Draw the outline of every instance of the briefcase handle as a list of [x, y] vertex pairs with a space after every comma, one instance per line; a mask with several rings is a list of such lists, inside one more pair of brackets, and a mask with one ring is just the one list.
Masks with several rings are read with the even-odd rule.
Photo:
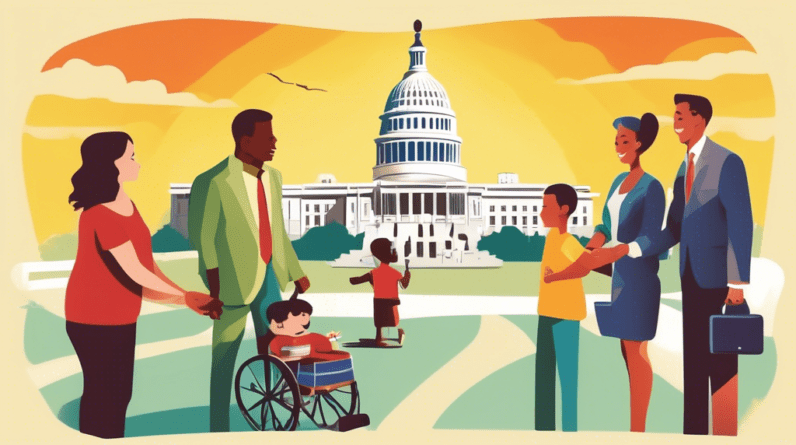
[[725, 315], [750, 315], [750, 309], [745, 299], [741, 304], [737, 305], [724, 305], [722, 313]]

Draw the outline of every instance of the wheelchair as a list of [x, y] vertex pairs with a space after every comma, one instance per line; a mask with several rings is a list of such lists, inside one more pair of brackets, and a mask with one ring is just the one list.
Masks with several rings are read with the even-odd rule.
[[[304, 359], [284, 359], [271, 355], [257, 355], [247, 360], [238, 370], [235, 379], [235, 391], [238, 407], [251, 428], [257, 431], [295, 431], [299, 425], [300, 413], [304, 413], [318, 428], [337, 431], [345, 431], [369, 425], [369, 416], [360, 413], [360, 399], [356, 381], [353, 378], [353, 364], [350, 358], [338, 361], [316, 361]], [[316, 367], [325, 366], [330, 369], [344, 370], [341, 375], [347, 380], [340, 382], [328, 382], [327, 374], [315, 373]], [[300, 384], [298, 376], [304, 384]]]

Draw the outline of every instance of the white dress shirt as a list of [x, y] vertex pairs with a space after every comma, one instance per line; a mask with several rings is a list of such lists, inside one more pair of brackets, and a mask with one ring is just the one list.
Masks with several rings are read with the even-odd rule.
[[[686, 174], [686, 178], [688, 177], [689, 159], [690, 154], [694, 154], [694, 168], [695, 166], [694, 178], [698, 172], [696, 168], [698, 164], [698, 160], [704, 148], [707, 138], [704, 133], [701, 138], [687, 151], [685, 156]], [[637, 258], [642, 256], [642, 252], [638, 243], [634, 242], [628, 244], [628, 256], [632, 258]], [[728, 283], [728, 287], [739, 289], [743, 289], [748, 285], [737, 285]]]

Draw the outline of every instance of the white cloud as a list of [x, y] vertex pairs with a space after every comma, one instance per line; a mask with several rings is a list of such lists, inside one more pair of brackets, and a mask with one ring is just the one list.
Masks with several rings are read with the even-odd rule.
[[748, 51], [736, 51], [728, 53], [714, 53], [706, 55], [696, 61], [681, 61], [667, 62], [655, 65], [641, 65], [632, 67], [621, 73], [600, 75], [580, 80], [565, 78], [559, 79], [556, 83], [572, 85], [592, 84], [650, 79], [710, 80], [726, 74], [766, 74], [767, 72], [756, 53]]
[[40, 74], [36, 79], [37, 94], [50, 94], [77, 99], [101, 98], [120, 103], [162, 105], [166, 105], [186, 107], [211, 107], [215, 108], [230, 107], [238, 107], [236, 103], [228, 99], [222, 99], [209, 103], [188, 92], [168, 93], [164, 84], [158, 80], [136, 81], [128, 82], [121, 70], [113, 66], [94, 66], [81, 59], [71, 59], [65, 63], [63, 67], [50, 70]]
[[[731, 132], [736, 134], [743, 139], [751, 141], [763, 142], [768, 140], [774, 136], [775, 124], [775, 118], [771, 117], [759, 118], [747, 118], [729, 117], [713, 116], [710, 122], [706, 129], [706, 134], [709, 136], [719, 132]], [[673, 124], [673, 116], [657, 116], [660, 124], [669, 126]]]
[[120, 127], [90, 127], [72, 126], [58, 127], [36, 126], [27, 125], [23, 127], [23, 132], [37, 139], [52, 140], [56, 140], [72, 138], [84, 139], [93, 134], [101, 132], [116, 131], [125, 131]]

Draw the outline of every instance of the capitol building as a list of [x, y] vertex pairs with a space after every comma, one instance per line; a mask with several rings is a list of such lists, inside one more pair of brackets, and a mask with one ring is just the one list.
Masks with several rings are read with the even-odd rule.
[[[409, 49], [409, 69], [389, 94], [381, 119], [379, 134], [375, 139], [375, 160], [372, 183], [341, 183], [331, 174], [320, 175], [318, 183], [298, 185], [283, 185], [283, 216], [290, 239], [297, 239], [312, 228], [334, 222], [342, 224], [352, 236], [365, 232], [363, 250], [346, 254], [331, 264], [340, 267], [372, 267], [369, 247], [371, 240], [381, 237], [392, 239], [401, 263], [408, 258], [412, 267], [500, 267], [502, 261], [476, 248], [480, 238], [508, 226], [515, 227], [527, 235], [546, 234], [540, 215], [545, 184], [522, 184], [515, 173], [501, 173], [494, 184], [467, 184], [467, 171], [462, 165], [462, 139], [458, 136], [456, 114], [445, 88], [427, 71], [427, 48], [421, 42], [421, 23], [416, 20], [414, 42]], [[591, 236], [593, 232], [593, 197], [589, 186], [574, 186], [578, 194], [578, 206], [569, 221], [569, 231], [580, 236]], [[172, 184], [170, 192], [172, 196], [171, 225], [187, 237], [187, 209], [190, 184]]]

